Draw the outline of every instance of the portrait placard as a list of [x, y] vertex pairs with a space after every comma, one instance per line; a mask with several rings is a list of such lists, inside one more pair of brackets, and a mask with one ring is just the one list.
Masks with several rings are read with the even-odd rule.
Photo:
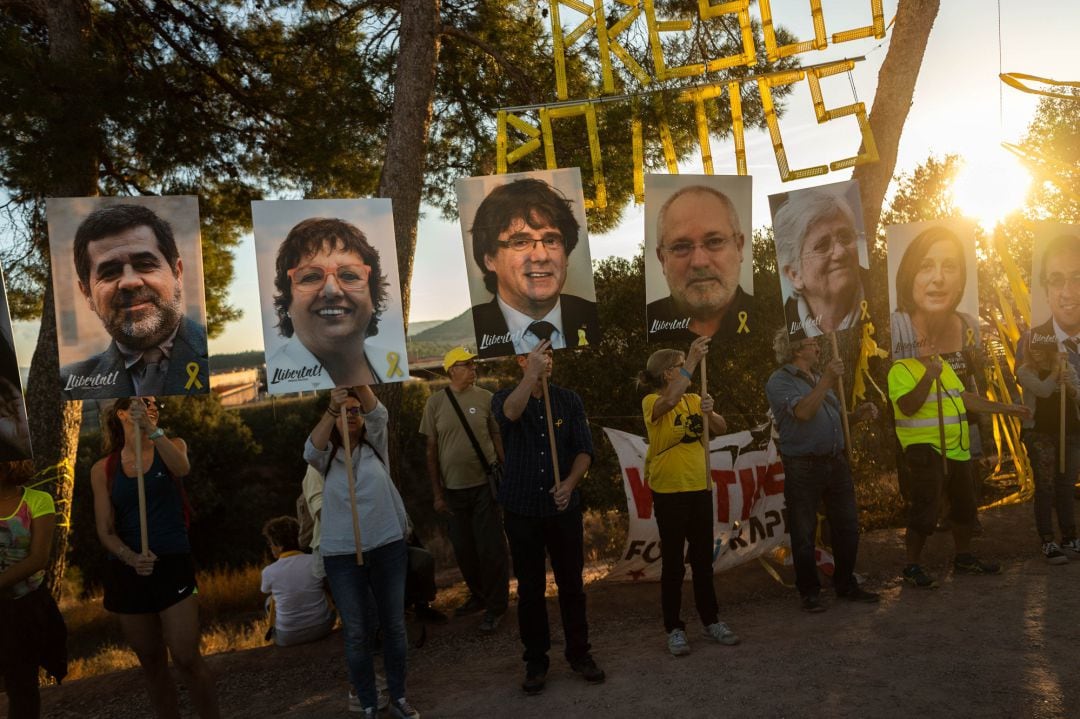
[[203, 394], [210, 390], [207, 345], [204, 286], [198, 202], [195, 196], [115, 197], [48, 198], [47, 211], [61, 378], [62, 396], [69, 400]]
[[0, 462], [8, 462], [32, 458], [30, 439], [26, 408], [17, 356], [14, 343], [5, 281], [2, 269], [0, 269]]
[[752, 178], [747, 176], [678, 175], [653, 174], [645, 176], [644, 245], [646, 288], [646, 317], [648, 341], [683, 348], [699, 336], [706, 335], [728, 341], [749, 335], [757, 328], [752, 313], [753, 277], [752, 237]]
[[976, 268], [974, 223], [962, 218], [949, 218], [886, 227], [891, 318], [890, 352], [894, 359], [941, 355], [957, 369], [954, 357], [972, 353], [981, 346], [978, 316], [978, 275]]
[[1055, 343], [1060, 351], [1069, 352], [1070, 361], [1080, 365], [1080, 354], [1076, 343], [1080, 335], [1080, 226], [1053, 222], [1040, 222], [1035, 224], [1030, 290], [1032, 319], [1032, 332], [1031, 341], [1042, 344]]
[[799, 340], [854, 328], [869, 320], [867, 285], [869, 262], [858, 183], [853, 180], [769, 195], [773, 232], [785, 319], [790, 339]]
[[456, 187], [478, 355], [484, 358], [526, 353], [543, 339], [550, 337], [553, 349], [584, 347], [601, 340], [580, 171], [576, 168], [458, 179]]
[[268, 392], [274, 394], [405, 381], [409, 376], [391, 200], [379, 199], [334, 199], [251, 202], [264, 341]]

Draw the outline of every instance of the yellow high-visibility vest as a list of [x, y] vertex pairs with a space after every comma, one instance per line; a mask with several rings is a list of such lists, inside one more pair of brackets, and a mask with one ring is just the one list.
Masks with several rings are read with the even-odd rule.
[[[928, 444], [940, 453], [942, 451], [939, 424], [938, 407], [939, 383], [935, 382], [928, 393], [925, 401], [914, 415], [905, 415], [898, 406], [898, 400], [912, 390], [925, 374], [926, 368], [917, 358], [897, 359], [890, 370], [888, 378], [890, 399], [893, 406], [897, 436], [903, 448], [916, 444]], [[945, 453], [951, 459], [961, 461], [970, 459], [970, 438], [965, 406], [962, 397], [965, 387], [948, 363], [943, 363], [940, 379], [942, 418], [945, 430]]]

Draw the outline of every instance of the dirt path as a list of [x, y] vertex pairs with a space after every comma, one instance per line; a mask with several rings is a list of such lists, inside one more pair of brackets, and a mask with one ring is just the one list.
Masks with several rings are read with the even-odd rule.
[[[899, 531], [882, 531], [863, 536], [858, 571], [868, 576], [867, 586], [884, 594], [880, 605], [850, 605], [832, 601], [823, 615], [801, 614], [793, 592], [775, 583], [755, 564], [717, 578], [723, 616], [744, 639], [736, 648], [706, 644], [695, 624], [689, 626], [693, 654], [677, 660], [667, 654], [660, 618], [658, 585], [589, 585], [590, 621], [595, 656], [609, 676], [604, 686], [586, 686], [561, 658], [557, 604], [548, 603], [556, 639], [546, 692], [526, 698], [519, 689], [523, 668], [513, 612], [495, 636], [482, 638], [474, 633], [475, 618], [432, 629], [426, 646], [410, 655], [410, 698], [425, 717], [496, 717], [531, 718], [642, 716], [716, 717], [1059, 717], [1080, 716], [1080, 621], [1080, 560], [1063, 567], [1047, 565], [1037, 550], [1029, 504], [984, 512], [985, 535], [975, 543], [978, 554], [1004, 561], [1005, 574], [994, 577], [953, 577], [948, 568], [952, 540], [940, 533], [931, 541], [925, 561], [942, 583], [937, 591], [914, 590], [897, 579], [902, 553]], [[345, 717], [346, 689], [341, 638], [338, 632], [320, 643], [287, 650], [267, 648], [212, 657], [225, 717]], [[139, 674], [129, 671], [70, 683], [44, 691], [45, 716], [59, 719], [147, 717], [149, 712]]]

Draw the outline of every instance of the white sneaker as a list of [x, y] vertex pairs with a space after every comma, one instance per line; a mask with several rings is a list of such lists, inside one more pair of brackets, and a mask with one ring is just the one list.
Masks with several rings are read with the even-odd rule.
[[391, 710], [390, 714], [393, 719], [420, 719], [420, 714], [416, 709], [411, 706], [405, 698], [401, 698], [396, 701], [391, 703]]
[[704, 631], [704, 635], [712, 639], [718, 643], [730, 646], [739, 644], [740, 639], [724, 622], [717, 622], [707, 626]]
[[1080, 555], [1080, 541], [1076, 538], [1072, 538], [1067, 540], [1063, 540], [1061, 544], [1062, 550]]
[[1062, 551], [1057, 543], [1050, 541], [1042, 544], [1042, 551], [1049, 564], [1056, 565], [1067, 564], [1069, 560], [1067, 556]]
[[684, 656], [690, 654], [690, 647], [684, 630], [676, 628], [668, 634], [667, 646], [670, 653], [674, 656]]
[[377, 716], [377, 709], [373, 707], [364, 708], [361, 703], [359, 697], [350, 690], [348, 697], [348, 712], [362, 714], [365, 719], [375, 719]]

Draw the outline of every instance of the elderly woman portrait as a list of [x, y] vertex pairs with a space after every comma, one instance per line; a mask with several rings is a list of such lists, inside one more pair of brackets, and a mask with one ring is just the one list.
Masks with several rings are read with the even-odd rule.
[[773, 226], [779, 270], [791, 292], [785, 300], [785, 317], [790, 335], [794, 338], [812, 337], [857, 326], [862, 315], [861, 303], [864, 299], [863, 270], [859, 261], [859, 243], [864, 241], [858, 228], [856, 215], [839, 188], [813, 188], [792, 192], [773, 214]]
[[896, 308], [892, 315], [891, 325], [893, 356], [899, 358], [955, 353], [980, 346], [978, 318], [957, 310], [966, 289], [966, 266], [965, 247], [957, 235], [948, 227], [937, 225], [924, 230], [916, 236], [904, 252], [895, 276]]
[[328, 375], [334, 386], [372, 385], [383, 382], [387, 377], [386, 353], [372, 352], [366, 341], [377, 334], [380, 315], [387, 305], [388, 287], [378, 253], [361, 230], [342, 219], [308, 218], [294, 226], [280, 246], [276, 256], [274, 305], [279, 335], [290, 339], [272, 354], [269, 360], [272, 366], [303, 369], [313, 368]]

